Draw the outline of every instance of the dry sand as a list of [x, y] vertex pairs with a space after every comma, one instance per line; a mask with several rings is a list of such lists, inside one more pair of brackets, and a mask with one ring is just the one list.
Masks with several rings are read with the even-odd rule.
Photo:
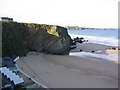
[[[72, 56], [49, 55], [32, 52], [28, 54], [27, 57], [21, 57], [20, 59], [16, 61], [16, 63], [18, 66], [18, 68], [35, 80], [39, 83], [40, 83], [48, 87], [49, 88], [118, 88], [118, 64], [116, 64], [112, 62], [104, 60], [105, 59], [89, 58], [83, 57], [85, 58]], [[94, 61], [89, 59], [97, 59]]]
[[120, 50], [116, 49], [118, 50], [102, 50], [101, 52], [97, 52], [97, 54], [115, 54], [120, 55]]

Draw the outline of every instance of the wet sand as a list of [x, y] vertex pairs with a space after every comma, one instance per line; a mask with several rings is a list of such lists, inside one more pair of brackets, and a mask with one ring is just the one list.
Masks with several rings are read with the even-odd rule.
[[[118, 64], [102, 59], [96, 58], [91, 57], [91, 58], [84, 57], [80, 57], [60, 55], [54, 55], [42, 54], [34, 52], [30, 52], [26, 57], [22, 57], [16, 61], [16, 65], [17, 64], [19, 69], [35, 80], [35, 81], [44, 85], [48, 87], [49, 88], [117, 88], [118, 86]], [[97, 59], [95, 60], [89, 60], [91, 59]]]
[[87, 52], [98, 51], [107, 50], [108, 49], [112, 49], [114, 47], [112, 46], [105, 45], [93, 43], [81, 43], [83, 44], [77, 43], [76, 46], [76, 48], [71, 50], [71, 52], [80, 52], [80, 50]]

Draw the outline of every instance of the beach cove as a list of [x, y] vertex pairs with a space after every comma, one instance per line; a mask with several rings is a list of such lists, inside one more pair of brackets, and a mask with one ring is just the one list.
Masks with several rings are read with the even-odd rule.
[[[113, 43], [112, 45], [107, 44], [103, 44], [95, 42], [89, 42], [89, 40], [88, 38], [88, 42], [78, 43], [77, 41], [76, 46], [76, 48], [71, 50], [69, 54], [70, 55], [54, 55], [36, 52], [30, 52], [25, 56], [27, 57], [21, 57], [18, 61], [17, 59], [16, 64], [20, 71], [24, 72], [25, 73], [30, 77], [36, 81], [36, 82], [49, 88], [118, 88], [118, 80], [119, 82], [118, 73], [118, 65], [119, 63], [118, 58], [120, 57], [118, 48], [115, 44], [115, 47]], [[71, 37], [74, 36], [73, 34]]]
[[[83, 43], [81, 44], [77, 43], [77, 48], [70, 50], [72, 51], [68, 54], [70, 55], [54, 55], [36, 52], [29, 52], [26, 57], [22, 57], [17, 60], [16, 63], [16, 64], [20, 71], [24, 72], [25, 73], [30, 77], [36, 81], [36, 82], [49, 88], [118, 88], [118, 80], [119, 82], [118, 73], [118, 67], [119, 61], [118, 63], [118, 58], [113, 58], [113, 60], [111, 56], [108, 56], [112, 54], [119, 56], [118, 49], [114, 50], [113, 49], [112, 50], [113, 46], [104, 45], [92, 43]], [[83, 51], [81, 52], [79, 51], [82, 47]], [[94, 50], [95, 52], [90, 52]], [[106, 57], [104, 56], [105, 54], [106, 56]], [[110, 49], [108, 50], [105, 49]]]
[[[80, 35], [73, 34], [75, 33], [70, 34], [66, 28], [60, 26], [54, 25], [35, 24], [31, 23], [21, 23], [11, 21], [13, 22], [8, 22], [4, 21], [3, 24], [3, 57], [7, 57], [5, 56], [12, 57], [14, 54], [17, 58], [17, 61], [15, 58], [15, 61], [10, 59], [12, 64], [16, 65], [17, 70], [23, 74], [25, 74], [21, 76], [26, 76], [27, 80], [26, 79], [23, 81], [28, 81], [32, 82], [33, 81], [39, 86], [43, 86], [49, 88], [118, 88], [118, 80], [119, 82], [118, 73], [118, 66], [119, 62], [118, 59], [120, 55], [119, 54], [119, 48], [117, 45], [116, 38], [105, 37], [105, 39], [101, 39], [102, 35], [101, 37], [94, 36], [89, 36], [81, 37], [82, 34]], [[85, 38], [85, 42], [83, 42], [79, 41], [80, 37], [83, 41]], [[11, 68], [5, 64], [1, 67], [6, 67]], [[75, 43], [74, 37], [77, 38]], [[95, 40], [94, 42], [92, 41]], [[9, 47], [8, 45], [9, 42]]]

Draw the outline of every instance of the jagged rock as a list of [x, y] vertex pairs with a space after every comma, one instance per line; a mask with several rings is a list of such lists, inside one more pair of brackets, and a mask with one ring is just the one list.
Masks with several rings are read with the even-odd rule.
[[70, 50], [70, 47], [72, 40], [68, 34], [67, 29], [59, 26], [52, 25], [34, 24], [23, 23], [11, 22], [2, 22], [2, 41], [2, 47], [3, 51], [2, 55], [5, 56], [19, 55], [20, 56], [26, 55], [29, 51], [35, 51], [45, 53], [52, 54], [56, 54], [60, 55], [64, 54], [68, 54]]

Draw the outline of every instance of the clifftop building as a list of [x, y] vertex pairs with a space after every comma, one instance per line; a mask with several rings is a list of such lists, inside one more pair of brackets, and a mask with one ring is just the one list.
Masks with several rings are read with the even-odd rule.
[[0, 17], [1, 21], [13, 21], [13, 18], [4, 17]]

